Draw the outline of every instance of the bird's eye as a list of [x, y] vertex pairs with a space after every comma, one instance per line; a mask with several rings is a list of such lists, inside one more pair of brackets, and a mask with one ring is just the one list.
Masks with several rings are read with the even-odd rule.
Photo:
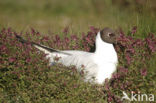
[[116, 35], [113, 33], [109, 33], [108, 36], [110, 37], [114, 37]]

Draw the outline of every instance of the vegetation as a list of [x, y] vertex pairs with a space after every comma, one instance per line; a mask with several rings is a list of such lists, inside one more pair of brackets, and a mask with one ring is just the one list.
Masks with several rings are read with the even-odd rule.
[[[139, 31], [140, 36], [145, 35], [149, 32], [155, 32], [156, 25], [154, 21], [155, 21], [155, 10], [153, 5], [156, 4], [156, 3], [153, 2], [156, 0], [118, 0], [118, 2], [115, 2], [115, 0], [80, 0], [79, 1], [67, 0], [65, 2], [61, 0], [45, 0], [47, 1], [39, 0], [36, 4], [36, 0], [1, 0], [0, 3], [0, 13], [1, 11], [0, 20], [1, 20], [0, 24], [0, 28], [7, 27], [11, 27], [15, 30], [19, 32], [26, 32], [30, 30], [30, 28], [33, 28], [39, 31], [44, 34], [47, 34], [56, 33], [60, 34], [62, 29], [66, 27], [69, 27], [69, 31], [73, 34], [74, 33], [78, 34], [82, 32], [87, 32], [89, 26], [94, 26], [100, 28], [106, 27], [110, 27], [114, 29], [121, 27], [124, 31], [125, 32], [129, 31], [133, 26], [137, 26], [139, 28], [138, 33]], [[135, 1], [147, 1], [143, 3], [135, 3]], [[154, 1], [152, 2], [150, 4], [150, 1]]]
[[[155, 94], [156, 88], [156, 38], [155, 34], [156, 30], [155, 15], [154, 11], [155, 11], [154, 1], [142, 0], [146, 2], [137, 2], [134, 0], [120, 0], [117, 2], [109, 0], [80, 0], [78, 1], [68, 0], [64, 2], [60, 0], [48, 0], [46, 1], [38, 0], [38, 5], [35, 0], [4, 0], [0, 2], [0, 13], [1, 11], [0, 20], [0, 102], [20, 103], [43, 102], [51, 103], [82, 102], [92, 103], [94, 102], [105, 103], [109, 102], [122, 103], [121, 98], [123, 96], [122, 91], [124, 91], [130, 96], [132, 91], [138, 93]], [[96, 34], [100, 28], [107, 27], [105, 26], [116, 28], [120, 34], [118, 41], [118, 45], [115, 46], [117, 53], [118, 51], [119, 62], [117, 70], [113, 75], [110, 81], [106, 81], [103, 85], [92, 85], [92, 84], [83, 82], [83, 78], [84, 74], [82, 70], [79, 74], [74, 66], [66, 67], [61, 64], [57, 64], [54, 66], [49, 66], [44, 54], [33, 47], [28, 43], [23, 45], [15, 38], [15, 34], [20, 35], [29, 41], [33, 41], [55, 48], [63, 50], [64, 49], [72, 49], [90, 51], [94, 46], [95, 39]]]

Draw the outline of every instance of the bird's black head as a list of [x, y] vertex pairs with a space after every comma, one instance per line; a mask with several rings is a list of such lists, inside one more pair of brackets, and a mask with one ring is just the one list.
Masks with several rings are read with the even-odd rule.
[[100, 33], [101, 39], [105, 42], [112, 44], [116, 44], [117, 43], [117, 39], [118, 35], [116, 32], [111, 29], [107, 27], [103, 29], [100, 31]]

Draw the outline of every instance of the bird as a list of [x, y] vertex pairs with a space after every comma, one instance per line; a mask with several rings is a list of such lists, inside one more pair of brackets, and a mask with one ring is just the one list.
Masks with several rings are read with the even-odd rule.
[[[117, 38], [118, 36], [116, 32], [110, 28], [106, 27], [103, 29], [98, 31], [96, 36], [95, 39], [95, 51], [93, 52], [89, 52], [77, 50], [59, 50], [45, 46], [45, 45], [34, 43], [36, 42], [30, 42], [32, 45], [41, 51], [42, 51], [46, 54], [46, 58], [48, 58], [50, 64], [60, 63], [64, 65], [65, 66], [69, 66], [74, 65], [77, 69], [79, 71], [83, 70], [85, 74], [85, 76], [84, 81], [96, 84], [103, 84], [104, 82], [107, 78], [110, 79], [112, 75], [116, 70], [117, 64], [118, 64], [118, 60], [117, 53], [113, 45], [116, 44], [117, 44]], [[16, 35], [16, 37], [20, 42], [24, 43], [28, 42], [20, 36], [18, 35]], [[57, 57], [59, 58], [56, 62], [55, 58]]]

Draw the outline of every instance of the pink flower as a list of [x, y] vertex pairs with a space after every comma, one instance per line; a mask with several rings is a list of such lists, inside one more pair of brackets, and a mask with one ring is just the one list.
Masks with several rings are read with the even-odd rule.
[[129, 70], [123, 67], [121, 67], [119, 68], [120, 72], [125, 73], [129, 72], [127, 71]]
[[112, 76], [112, 78], [116, 79], [120, 78], [120, 74], [118, 73], [114, 73]]
[[85, 38], [88, 43], [91, 44], [94, 42], [90, 39], [92, 38], [87, 37]]
[[78, 87], [75, 83], [73, 86], [73, 88], [77, 88]]
[[76, 49], [75, 50], [79, 48], [78, 45], [76, 45], [72, 47], [74, 48], [72, 49]]
[[135, 46], [139, 45], [137, 46], [143, 46], [143, 41], [140, 39], [136, 39], [134, 43], [131, 45]]
[[63, 38], [65, 39], [65, 43], [69, 43], [70, 41], [68, 37]]
[[16, 59], [17, 58], [11, 57], [10, 56], [9, 61], [10, 63], [14, 62]]
[[113, 99], [111, 95], [109, 95], [108, 98], [107, 98], [109, 103], [112, 102]]
[[31, 34], [35, 34], [36, 32], [32, 27], [31, 30]]
[[7, 47], [5, 45], [1, 45], [0, 47], [0, 51], [5, 52], [3, 51], [7, 50]]
[[65, 82], [62, 84], [65, 86], [67, 86], [67, 83]]
[[38, 32], [35, 34], [38, 36], [40, 36], [40, 33]]
[[63, 33], [67, 34], [69, 30], [69, 27], [68, 26], [63, 29]]
[[125, 51], [132, 53], [133, 55], [135, 52], [134, 48], [130, 48]]
[[94, 27], [95, 26], [90, 26], [90, 30], [94, 33], [96, 33], [100, 30], [99, 29]]
[[89, 51], [90, 49], [90, 48], [86, 46], [85, 49], [85, 51]]
[[126, 57], [127, 63], [130, 64], [131, 63], [131, 59], [129, 54], [127, 52]]
[[27, 63], [31, 62], [31, 60], [32, 59], [28, 58], [26, 60]]
[[75, 41], [79, 39], [78, 38], [74, 33], [72, 36], [71, 34], [71, 39]]
[[110, 89], [109, 81], [110, 80], [106, 79], [104, 85], [105, 89], [108, 90]]
[[44, 41], [48, 41], [49, 39], [49, 37], [47, 36], [45, 36], [41, 39]]
[[147, 74], [147, 69], [145, 68], [143, 69], [141, 69], [140, 72], [142, 76], [146, 76]]
[[134, 34], [136, 33], [137, 29], [137, 27], [135, 25], [132, 29], [131, 33]]
[[146, 41], [150, 50], [153, 52], [155, 52], [156, 50], [156, 46], [154, 45], [156, 45], [154, 41], [151, 40], [153, 39], [147, 38]]
[[60, 41], [60, 37], [57, 35], [55, 35], [55, 37], [56, 41]]

